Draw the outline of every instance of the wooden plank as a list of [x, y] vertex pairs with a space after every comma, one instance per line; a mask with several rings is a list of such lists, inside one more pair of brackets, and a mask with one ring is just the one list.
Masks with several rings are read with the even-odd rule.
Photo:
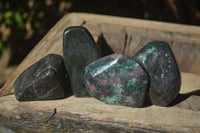
[[[198, 34], [194, 34], [184, 33], [176, 31], [177, 32], [170, 31], [166, 31], [162, 29], [159, 29], [159, 27], [153, 29], [143, 28], [137, 28], [140, 26], [132, 27], [125, 26], [119, 25], [114, 25], [107, 23], [97, 23], [95, 20], [95, 23], [90, 21], [86, 23], [85, 22], [83, 26], [87, 27], [89, 30], [94, 31], [95, 29], [97, 35], [97, 31], [103, 34], [106, 43], [112, 48], [114, 52], [122, 53], [128, 56], [132, 57], [136, 53], [145, 45], [149, 42], [152, 41], [156, 40], [165, 41], [169, 43], [170, 44], [173, 51], [178, 64], [181, 71], [185, 72], [198, 73], [200, 74], [200, 61], [199, 63], [200, 57], [200, 53], [199, 55], [200, 47], [200, 35]], [[168, 27], [172, 26], [168, 23]], [[187, 26], [184, 26], [181, 28], [185, 27], [189, 27]], [[197, 32], [199, 28], [198, 26], [197, 30]], [[156, 22], [154, 23], [158, 23], [160, 22]], [[117, 23], [116, 21], [115, 24]]]
[[[0, 123], [1, 123], [10, 128], [17, 127], [28, 130], [49, 131], [65, 131], [67, 132], [72, 130], [77, 132], [84, 131], [96, 131], [95, 128], [100, 132], [112, 132], [116, 131], [129, 132], [134, 131], [149, 132], [153, 131], [180, 132], [200, 132], [200, 79], [200, 55], [198, 51], [200, 50], [200, 27], [157, 22], [134, 19], [88, 14], [73, 13], [63, 17], [48, 33], [36, 46], [29, 54], [10, 77], [4, 86], [0, 91], [0, 104]], [[182, 78], [181, 93], [170, 107], [161, 107], [152, 105], [146, 105], [142, 108], [134, 108], [111, 105], [107, 105], [93, 98], [76, 98], [72, 96], [68, 98], [59, 100], [51, 101], [17, 102], [13, 94], [13, 84], [18, 76], [21, 72], [41, 58], [50, 53], [53, 53], [62, 55], [62, 35], [65, 28], [74, 25], [81, 25], [89, 29], [105, 56], [113, 52], [117, 52], [132, 56], [148, 42], [152, 40], [163, 40], [169, 42], [171, 46], [181, 70]], [[56, 115], [52, 115], [54, 109], [55, 107], [57, 111]]]
[[[113, 51], [121, 53], [123, 50], [125, 55], [131, 56], [139, 50], [143, 45], [152, 40], [163, 40], [163, 36], [169, 36], [169, 34], [174, 35], [167, 41], [171, 42], [177, 61], [181, 69], [181, 71], [188, 72], [200, 73], [200, 62], [197, 60], [200, 60], [200, 55], [198, 52], [200, 48], [199, 43], [200, 45], [200, 28], [195, 26], [188, 26], [173, 24], [149, 21], [145, 21], [136, 19], [131, 19], [115, 17], [101, 16], [96, 17], [96, 15], [74, 14], [70, 14], [62, 18], [49, 32], [40, 42], [27, 57], [21, 64], [16, 70], [10, 77], [4, 86], [0, 91], [0, 96], [10, 93], [13, 93], [13, 84], [17, 76], [26, 68], [47, 54], [50, 53], [62, 54], [62, 35], [65, 28], [70, 26], [77, 25], [83, 25], [89, 29], [91, 33], [95, 33], [94, 36], [105, 34], [108, 44], [112, 45], [111, 48], [115, 50]], [[174, 42], [173, 38], [180, 38], [183, 40], [190, 40], [191, 43], [186, 43]], [[126, 32], [128, 36], [127, 40], [128, 39], [132, 38], [130, 45], [126, 45], [126, 47], [122, 47], [125, 45], [125, 37]], [[158, 35], [162, 35], [153, 38], [151, 37], [154, 32]], [[121, 38], [118, 44], [114, 45], [116, 40], [120, 38]], [[184, 62], [183, 60], [191, 61], [186, 64], [181, 64]], [[114, 18], [113, 24], [107, 19], [113, 20]], [[94, 25], [91, 28], [91, 22]], [[111, 35], [112, 32], [112, 36], [110, 37], [107, 35]], [[170, 33], [164, 33], [168, 31]], [[189, 39], [187, 36], [185, 35], [189, 35]], [[195, 52], [189, 52], [193, 50]], [[179, 27], [178, 29], [174, 27]], [[133, 36], [136, 34], [138, 36]], [[168, 27], [170, 28], [163, 28]], [[35, 57], [33, 56], [38, 55]]]
[[[85, 127], [80, 126], [84, 131], [89, 129], [95, 131], [95, 126], [103, 127], [103, 125], [111, 125], [105, 130], [109, 130], [113, 131], [117, 129], [120, 131], [159, 131], [166, 131], [170, 132], [174, 131], [185, 132], [200, 132], [200, 107], [198, 103], [198, 110], [191, 100], [197, 100], [194, 102], [199, 103], [200, 101], [200, 97], [195, 96], [193, 95], [184, 100], [174, 106], [168, 107], [161, 107], [153, 105], [147, 105], [142, 108], [135, 108], [105, 104], [93, 98], [76, 98], [73, 96], [63, 99], [59, 100], [45, 101], [21, 102], [16, 101], [15, 96], [11, 95], [5, 96], [0, 98], [0, 122], [5, 125], [9, 124], [12, 127], [20, 127], [25, 129], [29, 129], [36, 130], [35, 125], [26, 123], [39, 123], [40, 127], [38, 127], [38, 131], [44, 131], [45, 124], [49, 129], [60, 130], [74, 130], [78, 131], [80, 129], [70, 127], [71, 126], [67, 127], [68, 123], [65, 121], [74, 121], [76, 122], [81, 121], [79, 124], [89, 123], [89, 125]], [[189, 82], [192, 92], [199, 90], [200, 82], [200, 75], [198, 75], [187, 73], [183, 73], [182, 76], [183, 81], [181, 91], [182, 94], [189, 94], [187, 86]], [[52, 113], [55, 107], [56, 108], [57, 114], [50, 120], [48, 120]], [[92, 122], [94, 128], [90, 127]], [[193, 76], [193, 80], [189, 79]], [[99, 131], [105, 131], [103, 129]], [[61, 127], [59, 129], [59, 124]], [[190, 105], [186, 104], [190, 103]], [[23, 124], [21, 123], [23, 120]]]
[[0, 91], [0, 96], [2, 96], [14, 92], [13, 87], [13, 85], [16, 79], [23, 70], [24, 70], [46, 55], [50, 53], [53, 53], [62, 55], [62, 36], [65, 28], [69, 27], [70, 26], [75, 26], [80, 25], [85, 21], [80, 18], [81, 17], [76, 17], [76, 15], [74, 14], [69, 14], [62, 18], [45, 36], [35, 47], [27, 56], [17, 68], [15, 71], [9, 78], [3, 87]]
[[[159, 31], [166, 31], [174, 33], [191, 34], [197, 39], [200, 34], [200, 28], [197, 26], [191, 26], [180, 24], [167, 23], [163, 22], [158, 22], [149, 20], [145, 20], [129, 18], [118, 17], [101, 15], [88, 14], [84, 13], [79, 13], [78, 16], [83, 19], [87, 22], [91, 22], [98, 23], [114, 25], [118, 25], [126, 27], [133, 27], [140, 28], [151, 29], [155, 30], [155, 29]], [[197, 36], [194, 36], [195, 35]]]

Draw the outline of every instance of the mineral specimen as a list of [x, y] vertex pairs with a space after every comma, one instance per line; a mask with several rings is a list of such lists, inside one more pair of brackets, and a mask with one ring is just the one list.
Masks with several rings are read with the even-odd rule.
[[147, 74], [140, 64], [135, 61], [134, 60], [134, 59], [128, 57], [121, 54], [113, 54], [99, 59], [93, 62], [86, 67], [85, 72], [86, 84], [88, 91], [90, 95], [105, 103], [109, 104], [122, 105], [124, 106], [139, 107], [143, 105], [145, 99], [145, 95], [148, 87], [149, 82], [148, 81], [148, 76]]
[[67, 70], [68, 74], [70, 78], [71, 86], [75, 96], [77, 97], [81, 97], [90, 96], [87, 91], [86, 89], [84, 75], [84, 70], [87, 65], [93, 61], [101, 57], [101, 54], [96, 45], [96, 44], [93, 39], [88, 30], [82, 27], [75, 26], [77, 27], [70, 27], [66, 29], [65, 29], [63, 37], [63, 49], [64, 63]]
[[65, 76], [66, 72], [62, 58], [62, 56], [53, 54], [49, 54], [22, 72], [15, 82], [14, 86], [16, 99], [19, 101], [23, 101], [42, 100], [52, 100], [61, 98], [65, 96], [65, 92], [68, 92], [64, 89], [68, 89], [65, 84], [66, 84], [66, 78]]
[[175, 59], [170, 47], [168, 43], [160, 41], [154, 41], [148, 44], [137, 53], [133, 58], [141, 64], [145, 68], [148, 73], [150, 77], [149, 97], [152, 103], [153, 104], [162, 106], [166, 106], [172, 102], [175, 98], [179, 92], [181, 83], [181, 78]]

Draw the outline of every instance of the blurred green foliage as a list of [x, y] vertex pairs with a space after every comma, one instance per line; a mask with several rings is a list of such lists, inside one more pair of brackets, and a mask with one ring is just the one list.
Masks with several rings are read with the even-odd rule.
[[41, 38], [58, 20], [60, 18], [65, 14], [67, 13], [71, 3], [69, 1], [55, 0], [57, 1], [49, 0], [40, 0], [42, 1], [36, 0], [10, 0], [12, 1], [5, 0], [1, 0], [0, 3], [0, 53], [8, 46], [12, 49], [13, 59], [10, 60], [13, 64], [17, 63], [28, 54], [28, 53]]
[[[17, 2], [19, 1], [14, 0], [10, 2], [10, 1], [3, 0], [1, 1], [0, 2], [1, 17], [0, 20], [1, 27], [0, 38], [1, 36], [0, 41], [1, 39], [0, 51], [1, 51], [5, 48], [9, 37], [9, 32], [7, 35], [3, 35], [5, 31], [10, 32], [14, 27], [14, 29], [18, 29], [19, 31], [20, 32], [26, 28], [24, 26], [28, 19], [28, 17], [26, 16], [22, 16], [24, 13], [30, 11], [28, 10], [28, 6], [27, 2], [29, 1], [23, 1]], [[16, 35], [18, 35], [17, 32]], [[25, 4], [22, 4], [23, 3]]]
[[144, 19], [178, 23], [196, 25], [200, 25], [200, 0], [135, 0], [75, 0], [1, 0], [0, 3], [0, 54], [5, 48], [10, 47], [12, 52], [10, 63], [13, 64], [19, 63], [48, 31], [62, 16], [69, 12], [86, 12], [100, 14], [119, 16], [134, 18], [140, 18]]

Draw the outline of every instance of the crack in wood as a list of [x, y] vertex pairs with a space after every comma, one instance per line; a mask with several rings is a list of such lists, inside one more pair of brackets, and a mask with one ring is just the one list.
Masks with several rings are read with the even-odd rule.
[[128, 34], [129, 33], [125, 32], [125, 36], [124, 39], [125, 37], [124, 41], [124, 45], [123, 54], [125, 54], [127, 45], [128, 39]]
[[43, 122], [47, 123], [54, 117], [57, 112], [57, 109], [55, 107], [53, 111], [49, 116], [50, 117], [43, 119], [45, 120], [43, 120], [39, 122]]

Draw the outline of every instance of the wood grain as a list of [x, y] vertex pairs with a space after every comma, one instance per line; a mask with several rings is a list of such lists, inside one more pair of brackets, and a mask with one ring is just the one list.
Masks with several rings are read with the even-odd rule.
[[[149, 132], [153, 131], [164, 132], [200, 132], [200, 61], [200, 27], [166, 23], [134, 19], [89, 14], [79, 13], [73, 13], [65, 16], [57, 23], [35, 47], [23, 61], [9, 78], [6, 83], [0, 91], [0, 123], [9, 127], [17, 127], [28, 130], [37, 131], [57, 131], [66, 132], [70, 131], [77, 132], [85, 132], [89, 131], [104, 132], [113, 132], [117, 131], [126, 132], [136, 131], [141, 132]], [[169, 42], [174, 53], [180, 69], [182, 77], [182, 81], [180, 94], [170, 107], [161, 107], [148, 104], [141, 108], [134, 108], [111, 105], [107, 105], [93, 98], [76, 98], [72, 96], [64, 99], [51, 101], [17, 102], [14, 95], [13, 85], [16, 79], [22, 71], [49, 53], [53, 53], [62, 55], [62, 35], [65, 28], [70, 26], [84, 26], [89, 30], [97, 43], [99, 48], [107, 55], [114, 52], [121, 53], [131, 57], [147, 43], [153, 40], [161, 40]], [[48, 119], [56, 108], [56, 113], [49, 121], [41, 121]]]

